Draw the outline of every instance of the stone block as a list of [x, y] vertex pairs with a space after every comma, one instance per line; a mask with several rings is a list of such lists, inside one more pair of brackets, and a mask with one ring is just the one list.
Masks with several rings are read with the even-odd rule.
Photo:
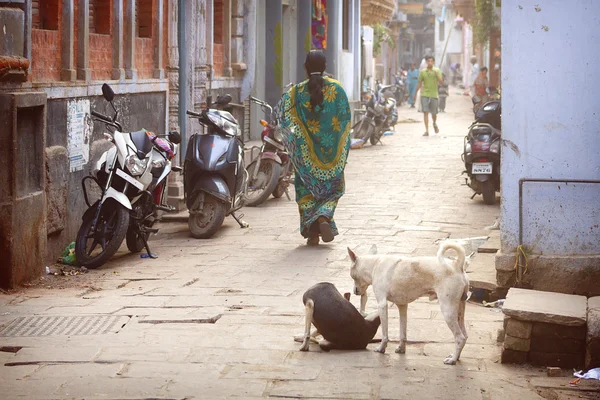
[[497, 342], [500, 343], [504, 342], [506, 334], [505, 330], [503, 329], [498, 329], [497, 334]]
[[504, 341], [504, 348], [507, 349], [524, 352], [528, 352], [530, 349], [530, 339], [525, 339], [517, 338], [510, 336], [507, 334]]
[[497, 270], [496, 273], [496, 282], [499, 287], [503, 287], [505, 288], [514, 286], [516, 281], [515, 280], [515, 274], [513, 270], [509, 272]]
[[48, 235], [59, 233], [65, 229], [65, 223], [67, 212], [67, 195], [68, 173], [68, 158], [67, 149], [61, 146], [53, 146], [45, 149], [46, 161], [46, 179], [47, 183], [46, 188], [46, 203], [47, 217], [46, 226]]
[[590, 297], [588, 300], [588, 310], [595, 310], [600, 311], [600, 296], [595, 296], [597, 297]]
[[[587, 315], [588, 319], [587, 324], [587, 329], [586, 352], [585, 364], [586, 368], [591, 368], [600, 367], [600, 308], [589, 309]], [[596, 296], [595, 301], [600, 298]]]
[[515, 254], [506, 254], [498, 251], [495, 255], [495, 266], [497, 271], [510, 272], [514, 274], [515, 258]]
[[4, 27], [0, 31], [0, 55], [13, 56], [24, 56], [25, 28], [24, 22], [25, 18], [25, 13], [20, 8], [0, 8], [0, 26]]
[[563, 354], [557, 353], [535, 352], [529, 352], [529, 362], [534, 365], [541, 366], [549, 366], [567, 368], [579, 368], [583, 366], [584, 362], [584, 354]]
[[583, 341], [572, 339], [558, 339], [543, 337], [534, 337], [531, 338], [531, 351], [540, 352], [572, 354], [583, 354], [585, 351], [585, 342]]
[[527, 362], [527, 358], [528, 354], [527, 352], [513, 350], [504, 348], [502, 352], [501, 359], [501, 364], [523, 364]]
[[543, 337], [559, 339], [571, 339], [584, 340], [586, 336], [586, 326], [568, 326], [539, 322], [533, 323], [532, 336], [537, 337]]
[[585, 325], [586, 321], [587, 305], [587, 298], [582, 296], [515, 288], [511, 288], [508, 293], [503, 308], [504, 314], [525, 321], [545, 322], [570, 326], [580, 326]]
[[552, 377], [560, 377], [562, 374], [562, 369], [559, 367], [547, 367], [547, 376]]
[[529, 339], [531, 335], [533, 325], [531, 322], [523, 321], [518, 320], [514, 318], [508, 319], [506, 330], [506, 334], [516, 338]]

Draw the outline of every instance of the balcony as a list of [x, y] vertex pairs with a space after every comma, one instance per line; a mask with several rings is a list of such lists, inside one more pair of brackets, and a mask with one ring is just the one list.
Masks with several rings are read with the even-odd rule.
[[361, 25], [374, 25], [378, 23], [384, 23], [388, 21], [393, 17], [396, 5], [394, 0], [361, 0]]

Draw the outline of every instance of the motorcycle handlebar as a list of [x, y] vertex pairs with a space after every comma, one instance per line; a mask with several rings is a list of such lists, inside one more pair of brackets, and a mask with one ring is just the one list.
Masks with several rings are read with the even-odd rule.
[[97, 112], [93, 110], [91, 112], [92, 117], [93, 116], [102, 119], [106, 121], [112, 122], [112, 119], [109, 117]]
[[196, 117], [201, 117], [201, 114], [191, 111], [187, 110], [186, 113], [188, 115]]

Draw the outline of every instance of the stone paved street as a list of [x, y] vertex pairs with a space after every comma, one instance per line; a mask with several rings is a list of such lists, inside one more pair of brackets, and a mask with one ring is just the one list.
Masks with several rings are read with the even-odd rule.
[[[5, 326], [18, 317], [43, 316], [53, 327], [27, 336], [0, 337], [1, 346], [23, 347], [15, 353], [0, 351], [0, 385], [3, 399], [205, 399], [238, 398], [435, 399], [537, 399], [535, 381], [543, 385], [546, 370], [500, 365], [496, 335], [502, 324], [502, 314], [475, 304], [468, 304], [466, 314], [469, 337], [458, 366], [445, 366], [441, 360], [453, 351], [453, 338], [436, 303], [423, 297], [409, 306], [407, 354], [395, 354], [393, 342], [384, 356], [374, 352], [375, 343], [364, 351], [323, 353], [313, 344], [309, 353], [300, 353], [293, 336], [303, 331], [302, 292], [315, 283], [330, 280], [343, 292], [352, 290], [346, 246], [363, 253], [376, 243], [380, 252], [414, 255], [436, 254], [438, 239], [489, 235], [484, 227], [491, 225], [499, 214], [499, 206], [486, 206], [479, 195], [473, 201], [461, 175], [463, 138], [471, 119], [470, 100], [451, 91], [446, 114], [440, 115], [440, 135], [424, 139], [420, 113], [405, 106], [400, 109], [400, 120], [415, 119], [419, 123], [400, 123], [393, 136], [383, 138], [384, 145], [351, 151], [346, 175], [347, 189], [335, 217], [341, 233], [333, 243], [309, 249], [299, 234], [296, 202], [273, 198], [261, 207], [243, 210], [251, 227], [242, 231], [231, 217], [213, 240], [190, 239], [186, 222], [161, 223], [161, 231], [150, 243], [160, 259], [148, 260], [122, 250], [109, 264], [85, 275], [88, 286], [74, 285], [64, 290], [37, 288], [0, 296], [0, 326]], [[84, 329], [61, 329], [68, 321], [55, 316], [124, 316], [112, 319], [112, 326]], [[391, 310], [390, 331], [392, 342], [398, 339], [398, 316]], [[367, 309], [375, 310], [375, 300], [371, 295]], [[222, 314], [215, 324], [202, 322]], [[35, 336], [54, 331], [60, 335]], [[85, 324], [89, 319], [79, 318], [77, 324]], [[59, 278], [76, 281], [80, 276]]]

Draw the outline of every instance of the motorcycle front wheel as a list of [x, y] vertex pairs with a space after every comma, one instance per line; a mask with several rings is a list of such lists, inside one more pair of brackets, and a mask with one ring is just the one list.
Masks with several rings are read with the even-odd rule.
[[188, 220], [188, 224], [192, 237], [199, 239], [206, 239], [212, 237], [223, 224], [226, 212], [224, 203], [211, 195], [205, 194], [203, 210], [191, 212]]
[[84, 215], [84, 219], [77, 235], [75, 250], [77, 260], [81, 265], [90, 269], [94, 269], [99, 267], [105, 263], [117, 252], [127, 233], [129, 224], [129, 211], [119, 204], [112, 202], [108, 202], [103, 205], [94, 231], [92, 231], [92, 225], [95, 215], [95, 211]]
[[257, 163], [255, 161], [250, 164], [247, 169], [249, 177], [249, 181], [246, 196], [246, 201], [245, 205], [253, 207], [262, 204], [273, 193], [277, 186], [281, 172], [281, 165], [275, 161], [270, 159], [262, 159], [260, 165], [259, 170], [256, 176], [256, 179], [252, 179]]
[[381, 129], [379, 129], [371, 135], [369, 140], [370, 140], [371, 145], [376, 145], [379, 141], [383, 134], [383, 130]]

